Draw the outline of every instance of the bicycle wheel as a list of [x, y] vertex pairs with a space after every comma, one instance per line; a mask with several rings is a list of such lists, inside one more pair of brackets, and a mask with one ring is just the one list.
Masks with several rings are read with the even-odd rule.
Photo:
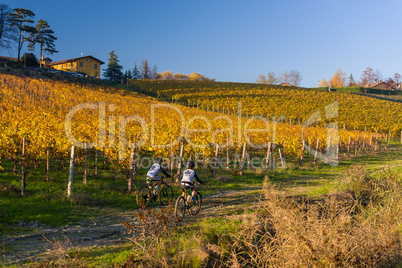
[[173, 201], [173, 190], [170, 186], [163, 183], [159, 192], [159, 201], [162, 206], [164, 205], [168, 205], [169, 203]]
[[179, 196], [179, 197], [176, 202], [175, 209], [175, 216], [176, 218], [180, 223], [183, 219], [185, 214], [186, 206], [185, 198], [183, 196]]
[[195, 215], [200, 211], [202, 204], [202, 197], [200, 193], [198, 192], [196, 192], [195, 196], [195, 200], [190, 204], [192, 204], [190, 208], [189, 208], [191, 215]]
[[140, 208], [144, 208], [148, 207], [151, 202], [151, 192], [148, 187], [149, 186], [143, 186], [138, 190], [137, 195], [137, 204], [139, 207]]

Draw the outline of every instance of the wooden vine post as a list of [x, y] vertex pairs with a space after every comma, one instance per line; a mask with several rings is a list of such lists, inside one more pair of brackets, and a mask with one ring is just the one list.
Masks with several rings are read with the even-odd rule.
[[25, 182], [26, 176], [25, 178], [26, 173], [25, 168], [26, 170], [25, 164], [26, 166], [25, 151], [25, 137], [23, 137], [22, 152], [22, 173], [21, 180], [21, 195], [24, 196], [26, 183]]
[[134, 178], [135, 172], [135, 166], [136, 166], [134, 161], [134, 157], [136, 149], [136, 145], [135, 144], [131, 150], [130, 157], [129, 175], [128, 186], [128, 192], [131, 193], [133, 185]]
[[305, 140], [302, 141], [302, 146], [300, 159], [299, 162], [299, 166], [302, 166], [303, 162], [303, 158], [305, 145]]
[[366, 136], [365, 134], [363, 138], [363, 142], [362, 147], [364, 151], [366, 144]]
[[180, 182], [181, 176], [182, 164], [184, 152], [184, 144], [182, 144], [180, 148], [180, 153], [179, 157], [178, 170], [176, 176], [176, 182]]
[[95, 177], [97, 177], [98, 173], [98, 151], [96, 147], [95, 149], [95, 157], [94, 170], [95, 168], [94, 173]]
[[355, 157], [357, 154], [357, 152], [359, 144], [359, 136], [357, 136], [357, 138], [355, 142], [355, 145], [354, 148], [355, 146], [354, 150], [355, 148], [354, 153]]
[[172, 177], [172, 183], [174, 180], [173, 172], [174, 166], [174, 153], [173, 142], [173, 138], [171, 141], [171, 150], [170, 154], [171, 152], [169, 167], [170, 174]]
[[72, 146], [71, 149], [71, 154], [70, 161], [69, 172], [68, 183], [67, 192], [67, 196], [69, 199], [72, 195], [73, 189], [73, 178], [74, 174], [75, 158], [75, 146]]
[[284, 163], [282, 154], [280, 149], [278, 149], [279, 153], [279, 155], [281, 163], [281, 167], [284, 167]]
[[240, 176], [244, 175], [243, 174], [244, 165], [246, 154], [246, 143], [244, 143], [243, 147], [243, 151], [242, 156], [240, 168]]
[[46, 181], [49, 181], [49, 177], [50, 161], [50, 147], [47, 147], [47, 151], [46, 166]]
[[268, 142], [267, 155], [266, 154], [265, 166], [265, 170], [266, 172], [269, 167], [269, 161], [271, 150], [271, 142]]
[[349, 136], [348, 144], [347, 149], [347, 155], [349, 156], [351, 144], [351, 136]]
[[219, 157], [219, 146], [220, 145], [216, 144], [215, 153], [215, 158], [213, 170], [213, 175], [215, 178], [217, 170], [219, 161], [218, 155]]
[[319, 139], [317, 139], [316, 148], [314, 159], [314, 164], [318, 163], [317, 162], [317, 157], [319, 146]]
[[83, 182], [86, 186], [87, 182], [87, 143], [85, 138], [84, 149], [84, 169]]
[[373, 134], [371, 134], [370, 139], [370, 145], [369, 143], [370, 147], [370, 151], [372, 149], [373, 139]]
[[230, 161], [230, 149], [229, 140], [229, 136], [227, 139], [227, 150], [226, 154], [227, 153], [226, 157], [227, 159], [226, 158], [227, 163], [226, 166], [227, 164], [226, 169], [229, 170], [230, 168], [230, 163], [229, 165]]

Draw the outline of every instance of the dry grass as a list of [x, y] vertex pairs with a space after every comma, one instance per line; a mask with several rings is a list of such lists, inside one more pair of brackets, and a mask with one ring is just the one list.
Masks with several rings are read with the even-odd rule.
[[220, 255], [221, 267], [382, 267], [394, 264], [401, 260], [401, 234], [397, 232], [402, 223], [402, 194], [400, 178], [395, 174], [385, 171], [375, 177], [368, 174], [363, 169], [353, 168], [345, 173], [345, 182], [340, 193], [327, 195], [321, 201], [311, 201], [287, 196], [282, 192], [277, 190], [270, 184], [266, 184], [264, 188], [266, 200], [260, 202], [258, 211], [243, 222], [243, 227], [240, 233], [231, 235], [228, 248], [219, 247], [214, 251]]
[[44, 240], [50, 243], [50, 247], [47, 253], [42, 255], [42, 261], [25, 264], [20, 265], [23, 267], [38, 268], [58, 267], [63, 268], [81, 268], [88, 267], [87, 263], [84, 257], [83, 257], [78, 254], [74, 254], [68, 253], [72, 246], [70, 241], [67, 237], [59, 238], [54, 238], [51, 240], [44, 236]]
[[[167, 208], [159, 210], [146, 210], [139, 212], [138, 222], [130, 223], [123, 223], [133, 235], [131, 240], [133, 247], [131, 256], [120, 267], [303, 267], [393, 267], [402, 261], [402, 188], [401, 177], [387, 170], [369, 174], [363, 167], [353, 167], [345, 172], [343, 182], [338, 191], [315, 199], [298, 196], [292, 196], [277, 188], [267, 180], [264, 186], [263, 195], [253, 212], [240, 215], [238, 220], [213, 219], [194, 225], [178, 225], [173, 218], [171, 205]], [[73, 259], [62, 254], [52, 258], [59, 261], [46, 264], [61, 264], [53, 267], [84, 267], [86, 263], [79, 259]], [[70, 258], [67, 263], [64, 258]]]

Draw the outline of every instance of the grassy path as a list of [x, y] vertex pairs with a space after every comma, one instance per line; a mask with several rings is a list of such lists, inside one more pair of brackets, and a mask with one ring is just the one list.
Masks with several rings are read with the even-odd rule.
[[[6, 247], [1, 250], [5, 257], [0, 264], [10, 265], [41, 258], [52, 256], [58, 258], [72, 250], [90, 250], [127, 245], [130, 235], [126, 234], [123, 226], [119, 222], [135, 222], [137, 217], [137, 210], [130, 210], [118, 208], [100, 208], [100, 216], [90, 219], [81, 220], [78, 225], [66, 225], [56, 228], [51, 228], [45, 225], [33, 222], [24, 227], [31, 230], [19, 235], [4, 235], [0, 237], [0, 241], [4, 241]], [[316, 195], [326, 194], [335, 186], [341, 182], [342, 172], [352, 165], [367, 165], [369, 171], [375, 172], [389, 167], [402, 174], [402, 146], [389, 148], [385, 151], [371, 155], [363, 155], [351, 158], [345, 158], [340, 161], [340, 165], [336, 167], [331, 167], [321, 164], [315, 166], [306, 164], [302, 167], [290, 167], [286, 169], [280, 169], [268, 172], [268, 178], [291, 194]], [[185, 222], [194, 223], [207, 218], [220, 217], [229, 217], [243, 213], [250, 206], [260, 198], [260, 191], [264, 178], [264, 174], [249, 171], [243, 178], [234, 176], [228, 181], [229, 175], [225, 174], [223, 182], [219, 183], [220, 177], [209, 186], [201, 186], [199, 190], [203, 195], [203, 207], [199, 214], [195, 216], [185, 215]]]

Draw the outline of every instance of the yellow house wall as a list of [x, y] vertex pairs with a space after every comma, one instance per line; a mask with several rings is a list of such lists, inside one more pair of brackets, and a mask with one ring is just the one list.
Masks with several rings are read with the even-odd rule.
[[76, 67], [78, 72], [82, 72], [95, 77], [99, 78], [100, 76], [100, 67], [101, 63], [99, 61], [95, 60], [92, 58], [86, 58], [82, 59], [81, 59], [76, 62]]
[[52, 66], [53, 68], [57, 70], [61, 70], [73, 72], [80, 72], [85, 73], [88, 75], [100, 78], [100, 68], [101, 64], [99, 61], [95, 60], [92, 58], [82, 58], [84, 59], [79, 59], [78, 61], [61, 64], [56, 65]]

